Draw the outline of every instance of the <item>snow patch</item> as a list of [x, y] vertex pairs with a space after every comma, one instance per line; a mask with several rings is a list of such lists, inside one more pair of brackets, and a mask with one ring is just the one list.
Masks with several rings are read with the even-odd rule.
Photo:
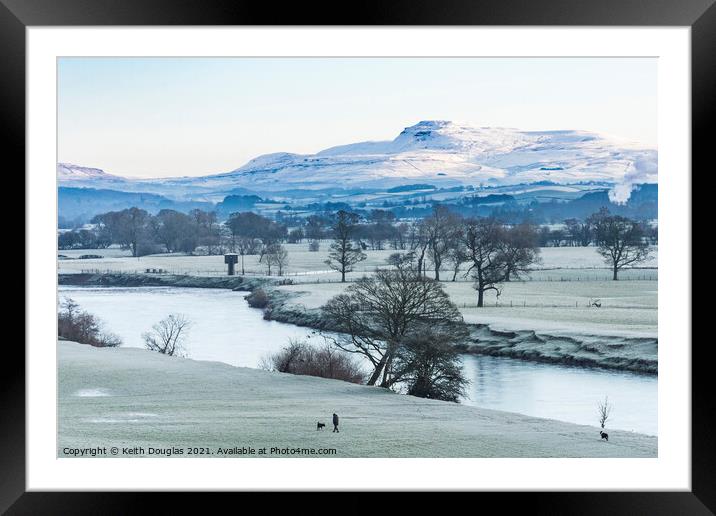
[[89, 389], [81, 389], [75, 392], [73, 396], [82, 397], [102, 397], [111, 396], [108, 390], [100, 388], [91, 388]]
[[85, 420], [86, 422], [93, 423], [136, 423], [141, 421], [138, 419], [124, 419], [102, 418], [90, 418]]
[[158, 414], [141, 412], [126, 412], [128, 413], [114, 414], [109, 417], [97, 417], [84, 420], [91, 423], [138, 423], [158, 416]]

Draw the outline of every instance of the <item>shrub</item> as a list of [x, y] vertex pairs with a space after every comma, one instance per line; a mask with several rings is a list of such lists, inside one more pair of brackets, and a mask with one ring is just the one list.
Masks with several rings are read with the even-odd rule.
[[262, 360], [261, 367], [267, 370], [299, 375], [304, 375], [335, 379], [359, 384], [364, 383], [365, 375], [358, 362], [351, 356], [328, 344], [318, 347], [314, 347], [302, 341], [290, 340], [288, 345], [280, 351], [270, 355]]
[[140, 241], [137, 245], [137, 249], [136, 254], [138, 257], [150, 255], [163, 253], [164, 249], [161, 245], [152, 242], [146, 241]]
[[58, 315], [58, 337], [63, 339], [91, 345], [97, 347], [115, 347], [121, 345], [121, 339], [116, 335], [103, 331], [101, 321], [93, 315], [80, 309], [79, 305], [70, 298], [65, 298], [61, 304], [61, 309]]
[[258, 308], [262, 309], [267, 307], [269, 303], [270, 299], [267, 293], [262, 289], [255, 289], [252, 293], [247, 296], [246, 299], [250, 307], [254, 308]]
[[309, 251], [314, 252], [318, 252], [320, 249], [320, 242], [317, 240], [312, 240], [309, 244], [308, 249]]

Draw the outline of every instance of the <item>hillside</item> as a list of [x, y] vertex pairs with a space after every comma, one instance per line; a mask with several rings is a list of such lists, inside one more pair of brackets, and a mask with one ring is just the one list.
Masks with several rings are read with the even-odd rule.
[[143, 192], [127, 192], [119, 190], [87, 188], [58, 187], [58, 198], [59, 216], [67, 220], [73, 220], [77, 219], [87, 221], [97, 214], [109, 211], [117, 211], [132, 207], [142, 208], [152, 213], [156, 213], [162, 209], [172, 209], [185, 212], [195, 208], [207, 210], [215, 209], [213, 203], [188, 201], [177, 201], [158, 194]]
[[[657, 438], [633, 433], [610, 430], [610, 442], [600, 441], [597, 427], [584, 426], [400, 395], [382, 389], [311, 377], [303, 377], [230, 366], [225, 364], [169, 357], [139, 349], [122, 348], [102, 349], [61, 340], [58, 345], [59, 383], [59, 421], [58, 454], [63, 455], [64, 448], [141, 446], [147, 455], [149, 447], [168, 449], [201, 446], [210, 448], [216, 456], [242, 456], [217, 454], [218, 448], [246, 447], [336, 449], [335, 457], [657, 457]], [[333, 411], [341, 416], [340, 433], [330, 433], [330, 418]], [[316, 431], [316, 421], [327, 422], [327, 430]]]

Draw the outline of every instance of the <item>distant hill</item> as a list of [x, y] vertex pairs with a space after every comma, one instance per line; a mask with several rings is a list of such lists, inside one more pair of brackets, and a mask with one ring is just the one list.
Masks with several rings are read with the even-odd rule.
[[255, 205], [262, 201], [261, 197], [254, 195], [232, 195], [225, 197], [225, 199], [216, 205], [215, 209], [218, 215], [223, 218], [227, 217], [232, 213], [250, 211], [255, 208]]
[[174, 209], [180, 211], [188, 211], [195, 208], [206, 209], [213, 209], [213, 203], [201, 202], [186, 202], [176, 201], [156, 194], [141, 192], [127, 192], [105, 189], [62, 187], [58, 188], [58, 215], [68, 221], [76, 220], [87, 221], [97, 214], [109, 211], [115, 211], [125, 209], [133, 206], [144, 209], [151, 213], [156, 213], [162, 209]]
[[[394, 139], [389, 141], [353, 143], [324, 150], [315, 154], [306, 155], [283, 152], [263, 155], [230, 172], [205, 176], [134, 180], [111, 175], [103, 171], [65, 164], [58, 164], [58, 176], [62, 186], [73, 186], [72, 181], [83, 181], [82, 186], [105, 187], [104, 183], [124, 183], [125, 188], [175, 196], [190, 192], [222, 196], [237, 188], [249, 189], [253, 192], [279, 192], [298, 189], [314, 190], [336, 188], [350, 189], [369, 188], [391, 188], [414, 184], [444, 187], [460, 185], [477, 187], [488, 186], [505, 186], [529, 183], [571, 184], [590, 182], [608, 182], [615, 185], [613, 194], [622, 202], [628, 197], [631, 184], [657, 182], [657, 150], [650, 147], [591, 132], [576, 130], [544, 131], [524, 131], [509, 128], [483, 127], [446, 121], [427, 120], [406, 128]], [[87, 185], [86, 181], [96, 181], [95, 185]]]

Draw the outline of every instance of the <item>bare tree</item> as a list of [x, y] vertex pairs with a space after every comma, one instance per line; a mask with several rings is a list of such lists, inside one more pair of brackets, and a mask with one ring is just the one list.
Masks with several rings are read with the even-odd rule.
[[609, 402], [608, 397], [605, 397], [604, 402], [598, 402], [598, 407], [599, 421], [602, 429], [604, 429], [605, 425], [609, 418], [612, 410], [612, 406]]
[[324, 236], [324, 230], [325, 222], [323, 218], [317, 215], [310, 215], [306, 220], [305, 236], [311, 240], [321, 240]]
[[391, 241], [391, 245], [393, 249], [398, 250], [404, 250], [406, 247], [406, 236], [409, 230], [407, 223], [402, 223], [395, 226]]
[[167, 209], [162, 209], [156, 216], [151, 218], [151, 224], [153, 228], [153, 235], [156, 240], [164, 246], [167, 252], [184, 251], [193, 252], [197, 244], [198, 238], [198, 227], [195, 223], [195, 218], [175, 210]]
[[450, 266], [452, 273], [451, 281], [455, 282], [458, 275], [463, 264], [470, 261], [470, 257], [464, 244], [459, 238], [459, 233], [457, 233], [452, 243], [447, 252], [446, 261]]
[[626, 217], [610, 215], [608, 210], [604, 209], [588, 218], [594, 229], [595, 239], [598, 246], [597, 251], [612, 268], [614, 281], [618, 280], [618, 272], [624, 267], [642, 262], [649, 257], [651, 250], [645, 238], [645, 233], [642, 225]]
[[288, 242], [291, 243], [301, 243], [305, 236], [303, 229], [299, 228], [295, 228], [288, 232]]
[[573, 245], [576, 245], [585, 247], [589, 245], [593, 238], [593, 234], [591, 225], [585, 221], [585, 223], [573, 218], [564, 220], [564, 222]]
[[447, 206], [435, 205], [430, 216], [426, 217], [423, 221], [425, 235], [428, 243], [428, 253], [433, 266], [435, 280], [440, 281], [440, 271], [444, 260], [452, 244], [456, 237], [456, 232], [459, 226], [459, 218], [448, 210]]
[[250, 237], [241, 237], [237, 238], [232, 236], [232, 251], [236, 249], [241, 257], [241, 271], [242, 275], [245, 275], [245, 256], [251, 254], [256, 254], [257, 251], [261, 244], [258, 240]]
[[417, 266], [417, 270], [419, 273], [424, 275], [426, 256], [430, 244], [430, 240], [426, 225], [422, 220], [421, 222], [411, 225], [408, 236], [410, 249], [415, 257]]
[[508, 282], [512, 279], [519, 278], [520, 274], [527, 271], [531, 265], [539, 261], [538, 233], [535, 227], [530, 224], [524, 223], [513, 227], [504, 229], [500, 241], [500, 246], [502, 250], [502, 261], [504, 261], [506, 272], [504, 281]]
[[184, 356], [185, 352], [184, 346], [188, 331], [191, 326], [191, 322], [182, 314], [171, 314], [153, 326], [151, 331], [143, 333], [142, 336], [147, 349], [171, 356]]
[[396, 267], [404, 267], [413, 268], [413, 264], [415, 260], [415, 254], [411, 251], [412, 252], [402, 253], [398, 252], [390, 254], [386, 261], [387, 264]]
[[324, 262], [331, 268], [341, 273], [341, 282], [345, 282], [345, 277], [346, 273], [352, 272], [354, 265], [366, 259], [366, 255], [358, 248], [354, 244], [353, 239], [358, 219], [356, 214], [340, 210], [336, 215], [333, 231], [334, 241], [330, 247], [329, 259]]
[[266, 264], [269, 277], [271, 274], [272, 265], [278, 269], [278, 275], [282, 277], [284, 269], [288, 263], [289, 258], [286, 249], [281, 244], [275, 243], [264, 248], [259, 261]]
[[95, 217], [96, 222], [101, 223], [111, 237], [112, 241], [119, 244], [122, 248], [130, 249], [134, 257], [138, 256], [138, 250], [141, 240], [147, 237], [151, 215], [145, 210], [134, 207], [116, 212], [109, 212]]
[[493, 219], [466, 219], [461, 239], [467, 251], [471, 264], [465, 275], [471, 275], [474, 281], [474, 287], [478, 293], [478, 307], [483, 307], [485, 291], [494, 290], [499, 294], [500, 290], [499, 285], [506, 280], [508, 270], [503, 252], [502, 243], [504, 237], [502, 227]]
[[389, 387], [398, 380], [393, 373], [393, 359], [407, 337], [424, 332], [429, 328], [432, 332], [450, 334], [456, 339], [464, 335], [465, 327], [460, 313], [438, 282], [422, 277], [418, 271], [405, 267], [389, 270], [378, 269], [373, 276], [362, 278], [346, 289], [345, 293], [335, 296], [323, 308], [324, 316], [335, 323], [340, 334], [324, 335], [340, 349], [365, 356], [374, 368], [368, 380], [367, 385], [375, 385], [378, 381], [382, 387]]

